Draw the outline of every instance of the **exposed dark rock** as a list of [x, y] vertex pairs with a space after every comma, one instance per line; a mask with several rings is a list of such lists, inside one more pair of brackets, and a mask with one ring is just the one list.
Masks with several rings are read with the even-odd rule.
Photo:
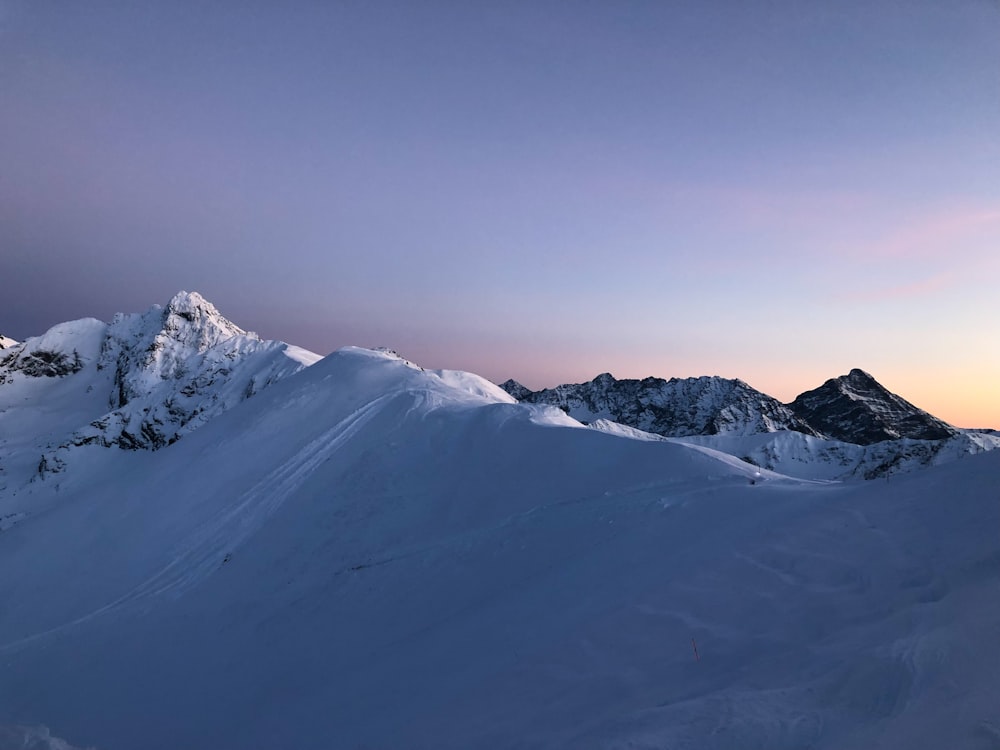
[[5, 360], [4, 365], [9, 366], [30, 377], [63, 377], [80, 371], [83, 367], [83, 363], [78, 352], [74, 350], [71, 355], [64, 352], [48, 351], [39, 349], [25, 353], [10, 362]]
[[815, 436], [815, 430], [775, 399], [754, 389], [741, 380], [710, 377], [666, 380], [655, 378], [617, 380], [609, 373], [603, 373], [588, 383], [563, 385], [533, 393], [512, 379], [500, 385], [503, 389], [522, 402], [550, 404], [562, 408], [575, 418], [586, 423], [599, 419], [607, 419], [649, 432], [672, 437], [721, 434], [751, 434], [791, 429]]
[[498, 385], [500, 388], [519, 401], [531, 395], [532, 391], [517, 381], [509, 378], [508, 380]]
[[852, 369], [848, 375], [828, 380], [818, 388], [801, 394], [789, 406], [797, 416], [831, 438], [854, 444], [868, 445], [882, 441], [903, 438], [923, 440], [937, 440], [950, 437], [958, 433], [956, 429], [887, 390], [870, 375], [859, 369]]

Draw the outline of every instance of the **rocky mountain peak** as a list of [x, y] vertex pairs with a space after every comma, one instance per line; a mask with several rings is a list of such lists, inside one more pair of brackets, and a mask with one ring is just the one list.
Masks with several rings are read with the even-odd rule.
[[858, 368], [853, 368], [845, 375], [832, 379], [843, 392], [853, 392], [866, 393], [870, 392], [885, 393], [891, 393], [883, 386], [870, 374], [865, 371]]
[[828, 380], [820, 387], [800, 395], [788, 406], [795, 414], [824, 434], [837, 440], [862, 445], [868, 445], [882, 441], [903, 438], [936, 440], [950, 437], [958, 433], [955, 428], [918, 408], [885, 388], [870, 374], [856, 367], [846, 375]]
[[194, 348], [200, 352], [225, 340], [237, 336], [249, 336], [257, 340], [256, 334], [247, 332], [223, 316], [214, 306], [198, 293], [181, 291], [172, 298], [162, 313], [162, 328], [158, 335], [167, 338], [172, 339]]
[[53, 400], [65, 399], [64, 393], [79, 393], [77, 415], [38, 435], [39, 444], [46, 446], [39, 472], [58, 470], [63, 449], [92, 444], [130, 449], [156, 449], [167, 445], [271, 384], [318, 360], [318, 356], [279, 341], [264, 341], [231, 322], [197, 292], [179, 292], [163, 307], [155, 305], [144, 313], [116, 314], [110, 323], [87, 319], [60, 324], [46, 332], [4, 352], [0, 360], [0, 385], [8, 389], [0, 395], [0, 413], [5, 402], [19, 403], [17, 396], [32, 381], [46, 380]]
[[532, 391], [519, 382], [513, 379], [509, 379], [499, 384], [499, 387], [514, 398], [520, 401], [525, 397], [530, 395]]

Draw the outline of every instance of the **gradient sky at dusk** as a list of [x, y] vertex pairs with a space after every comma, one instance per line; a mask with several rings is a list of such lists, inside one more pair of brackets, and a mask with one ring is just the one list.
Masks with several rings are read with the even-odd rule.
[[469, 369], [499, 381], [512, 376], [533, 387], [586, 380], [606, 370], [619, 377], [717, 375], [737, 377], [783, 400], [858, 366], [918, 405], [960, 426], [1000, 426], [1000, 4], [994, 0], [589, 2], [51, 2], [0, 0], [0, 332], [22, 340], [62, 320], [146, 309], [182, 289], [200, 291], [238, 325], [324, 353], [344, 344], [388, 345], [426, 366]]

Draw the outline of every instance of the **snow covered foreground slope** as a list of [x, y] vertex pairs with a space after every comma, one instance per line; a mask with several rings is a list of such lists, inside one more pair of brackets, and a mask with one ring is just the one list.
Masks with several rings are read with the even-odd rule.
[[426, 372], [386, 353], [348, 349], [294, 374], [158, 452], [124, 452], [81, 446], [85, 469], [66, 473], [57, 504], [43, 502], [54, 483], [35, 482], [25, 493], [51, 508], [0, 534], [0, 725], [46, 725], [75, 745], [110, 750], [293, 748], [990, 748], [1000, 744], [1000, 653], [994, 644], [1000, 628], [1000, 506], [995, 495], [1000, 453], [981, 455], [884, 482], [831, 485], [782, 479], [715, 452], [669, 442], [641, 441], [584, 429], [554, 408], [516, 404], [489, 383], [469, 374]]

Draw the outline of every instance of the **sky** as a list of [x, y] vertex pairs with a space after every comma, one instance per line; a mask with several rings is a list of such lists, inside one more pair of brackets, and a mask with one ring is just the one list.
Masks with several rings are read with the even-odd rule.
[[344, 345], [389, 346], [423, 365], [471, 370], [498, 381], [513, 377], [532, 388], [585, 381], [604, 371], [623, 377], [735, 376], [784, 401], [858, 366], [915, 404], [961, 427], [1000, 427], [1000, 7], [998, 0], [550, 2], [59, 2], [0, 0], [0, 333], [22, 340], [64, 320], [144, 310], [182, 290], [199, 291], [240, 326], [323, 353]]

